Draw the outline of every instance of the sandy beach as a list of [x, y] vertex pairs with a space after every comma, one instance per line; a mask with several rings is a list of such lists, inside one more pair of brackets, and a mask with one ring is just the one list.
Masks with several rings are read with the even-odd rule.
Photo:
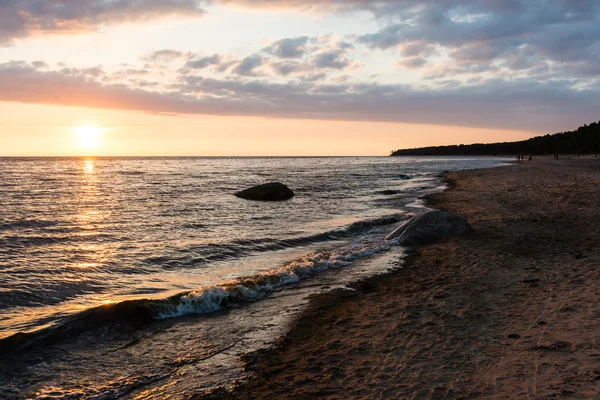
[[419, 399], [470, 398], [600, 398], [600, 214], [600, 160], [537, 158], [530, 162], [492, 169], [464, 171], [447, 174], [450, 190], [429, 197], [427, 201], [433, 207], [462, 215], [472, 224], [475, 234], [428, 246], [412, 252], [402, 268], [391, 274], [358, 284], [355, 291], [340, 291], [314, 298], [311, 307], [273, 351], [248, 356], [248, 367], [256, 377], [237, 389], [234, 395], [214, 394], [217, 398], [369, 398], [378, 399], [401, 398]]

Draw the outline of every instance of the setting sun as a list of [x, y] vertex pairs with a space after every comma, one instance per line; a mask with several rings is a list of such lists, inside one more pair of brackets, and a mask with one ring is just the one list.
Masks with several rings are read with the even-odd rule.
[[73, 129], [77, 137], [80, 146], [86, 149], [93, 149], [97, 147], [99, 142], [99, 139], [103, 131], [103, 129], [95, 126], [87, 125], [85, 126], [78, 126]]

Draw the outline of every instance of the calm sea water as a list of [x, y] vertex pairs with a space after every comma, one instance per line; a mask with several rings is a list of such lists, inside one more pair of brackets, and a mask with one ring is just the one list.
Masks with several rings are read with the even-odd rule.
[[[16, 378], [9, 370], [0, 371], [6, 390], [0, 396], [100, 398], [127, 396], [175, 376], [182, 349], [173, 344], [166, 346], [176, 333], [196, 342], [195, 363], [214, 352], [221, 358], [223, 347], [239, 342], [236, 355], [280, 331], [274, 318], [296, 308], [312, 292], [344, 282], [383, 270], [360, 261], [395, 247], [382, 238], [409, 216], [418, 197], [441, 188], [441, 171], [498, 166], [505, 160], [488, 158], [381, 158], [0, 158], [0, 339], [25, 332], [28, 349], [16, 364], [24, 368]], [[297, 193], [291, 201], [271, 203], [246, 201], [232, 196], [235, 191], [270, 181], [281, 181]], [[143, 348], [154, 348], [153, 356], [168, 359], [169, 366], [149, 373], [132, 372], [151, 361], [136, 346], [104, 356], [95, 348], [121, 344], [133, 339], [148, 338]], [[196, 375], [170, 391], [155, 392], [181, 395], [208, 374], [226, 379], [232, 370], [212, 367], [204, 371], [196, 365]], [[78, 337], [76, 342], [60, 345], [70, 355], [66, 359], [53, 349], [57, 337]], [[143, 329], [139, 327], [111, 331], [106, 327], [141, 317]], [[47, 357], [44, 371], [35, 369], [35, 358], [43, 352]], [[213, 315], [199, 321], [190, 315]], [[43, 351], [34, 345], [46, 339]], [[233, 309], [226, 315], [213, 312]], [[215, 344], [225, 337], [228, 343]]]

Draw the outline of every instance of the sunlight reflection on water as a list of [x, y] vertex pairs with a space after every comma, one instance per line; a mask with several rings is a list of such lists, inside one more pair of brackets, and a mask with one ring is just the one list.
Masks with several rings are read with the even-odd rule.
[[[314, 244], [311, 238], [360, 220], [384, 217], [398, 212], [399, 200], [377, 194], [384, 189], [400, 190], [426, 185], [422, 178], [446, 170], [494, 165], [498, 162], [490, 159], [437, 158], [416, 163], [404, 158], [87, 158], [60, 158], [2, 159], [0, 163], [0, 209], [2, 213], [0, 224], [0, 302], [0, 338], [15, 332], [36, 329], [80, 309], [97, 305], [97, 296], [114, 301], [145, 298], [157, 298], [218, 283], [235, 277], [272, 270], [318, 247], [330, 247], [329, 238]], [[273, 180], [283, 181], [295, 190], [297, 196], [288, 202], [276, 203], [249, 202], [232, 196], [236, 190]], [[401, 175], [411, 175], [413, 181], [397, 179]]]
[[93, 174], [95, 170], [95, 161], [92, 159], [85, 159], [84, 162], [84, 166], [83, 171], [87, 174]]
[[[403, 254], [391, 250], [376, 262], [338, 263], [337, 267], [322, 272], [315, 260], [314, 277], [260, 297], [246, 297], [255, 300], [203, 319], [195, 316], [154, 321], [143, 327], [134, 324], [144, 300], [121, 303], [125, 300], [154, 299], [195, 291], [194, 299], [212, 293], [210, 285], [244, 290], [231, 279], [264, 273], [266, 283], [280, 282], [282, 274], [268, 275], [283, 266], [310, 267], [311, 259], [346, 260], [369, 255], [388, 246], [382, 242], [393, 225], [369, 225], [369, 221], [381, 221], [407, 211], [405, 205], [440, 184], [436, 176], [440, 171], [497, 165], [492, 159], [437, 158], [413, 163], [411, 159], [381, 158], [208, 159], [76, 158], [0, 160], [0, 208], [3, 212], [0, 228], [0, 338], [72, 320], [66, 331], [59, 328], [61, 342], [9, 362], [22, 368], [14, 376], [13, 387], [27, 398], [42, 394], [54, 398], [113, 398], [119, 393], [147, 398], [183, 397], [183, 393], [240, 378], [239, 352], [261, 348], [281, 334], [285, 325], [314, 292], [335, 288], [381, 271]], [[298, 195], [290, 201], [278, 203], [247, 202], [232, 196], [235, 190], [272, 180], [284, 180]], [[250, 278], [247, 288], [252, 293], [260, 284]], [[94, 311], [89, 308], [120, 303]], [[396, 196], [383, 195], [382, 191], [400, 193]], [[111, 324], [105, 318], [120, 317]]]

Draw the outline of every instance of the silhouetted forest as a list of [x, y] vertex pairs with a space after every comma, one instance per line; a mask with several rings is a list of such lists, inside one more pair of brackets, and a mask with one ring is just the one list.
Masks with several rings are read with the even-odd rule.
[[521, 153], [528, 155], [543, 155], [559, 153], [564, 154], [595, 154], [600, 152], [600, 123], [594, 123], [580, 127], [575, 131], [559, 133], [531, 138], [523, 141], [486, 144], [456, 145], [430, 147], [396, 150], [392, 152], [390, 156], [423, 156], [446, 155], [515, 155]]

